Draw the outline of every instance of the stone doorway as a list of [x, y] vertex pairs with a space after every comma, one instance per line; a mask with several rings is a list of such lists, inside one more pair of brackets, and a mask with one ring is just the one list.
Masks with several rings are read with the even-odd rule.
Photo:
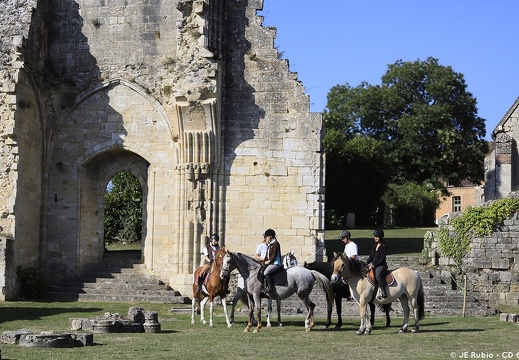
[[147, 215], [148, 175], [149, 164], [146, 160], [132, 152], [124, 150], [115, 150], [102, 153], [87, 162], [80, 170], [80, 213], [78, 261], [80, 271], [93, 264], [99, 263], [105, 254], [104, 229], [104, 196], [108, 182], [117, 174], [122, 171], [127, 171], [137, 178], [141, 186], [143, 199], [142, 212], [142, 237], [141, 258], [144, 262], [143, 251], [145, 243], [148, 216]]

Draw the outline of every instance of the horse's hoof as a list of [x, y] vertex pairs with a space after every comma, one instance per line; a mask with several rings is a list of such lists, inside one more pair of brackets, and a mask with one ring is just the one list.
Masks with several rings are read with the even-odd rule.
[[260, 331], [258, 329], [254, 329], [253, 333], [257, 333]]
[[210, 328], [214, 327], [214, 324], [209, 324], [209, 327], [212, 327]]
[[193, 321], [192, 319], [191, 324], [193, 324], [194, 326], [195, 322], [194, 319]]
[[271, 324], [270, 323], [266, 325], [267, 328], [271, 327]]
[[411, 333], [417, 333], [418, 331], [418, 329], [413, 329], [412, 328]]
[[232, 328], [232, 324], [230, 322], [227, 326], [228, 328]]
[[407, 331], [402, 329], [400, 329], [398, 333], [401, 334], [407, 333]]
[[359, 330], [357, 332], [356, 330], [356, 335], [361, 335], [365, 332]]
[[250, 331], [247, 327], [246, 330], [245, 328], [243, 332], [246, 333], [250, 332]]
[[282, 327], [283, 325], [284, 324], [280, 323], [279, 322], [278, 327]]

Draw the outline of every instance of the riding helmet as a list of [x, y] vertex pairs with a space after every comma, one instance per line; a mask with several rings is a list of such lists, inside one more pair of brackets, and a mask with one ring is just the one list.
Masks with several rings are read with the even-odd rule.
[[379, 229], [378, 229], [374, 231], [373, 236], [375, 237], [384, 238], [384, 231]]
[[264, 232], [263, 236], [265, 237], [269, 236], [274, 237], [276, 236], [275, 231], [272, 229], [268, 229]]
[[217, 234], [213, 234], [210, 236], [210, 240], [214, 239], [218, 242], [219, 240], [219, 236]]
[[351, 236], [351, 235], [350, 231], [346, 230], [343, 230], [341, 233], [340, 238], [342, 239], [346, 238], [350, 238]]

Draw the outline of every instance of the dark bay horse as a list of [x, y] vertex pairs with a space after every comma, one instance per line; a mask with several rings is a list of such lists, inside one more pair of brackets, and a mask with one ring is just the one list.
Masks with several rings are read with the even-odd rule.
[[367, 319], [367, 304], [372, 301], [378, 304], [388, 304], [400, 298], [400, 300], [404, 315], [403, 324], [399, 332], [402, 333], [407, 332], [410, 310], [409, 301], [413, 309], [415, 323], [412, 332], [417, 332], [419, 328], [419, 322], [424, 316], [424, 294], [422, 282], [420, 276], [414, 271], [406, 267], [401, 267], [391, 272], [395, 280], [388, 287], [387, 298], [383, 299], [375, 298], [375, 286], [370, 283], [367, 277], [362, 274], [365, 264], [357, 260], [353, 260], [343, 254], [333, 259], [333, 268], [332, 281], [336, 281], [341, 278], [347, 281], [354, 297], [359, 304], [360, 310], [361, 324], [357, 334], [370, 334], [372, 330], [371, 324]]
[[[344, 280], [340, 279], [332, 284], [338, 320], [335, 329], [339, 329], [342, 325], [342, 299], [346, 298], [347, 299], [351, 297], [349, 286]], [[326, 276], [330, 281], [333, 271], [333, 264], [330, 262], [316, 262], [308, 263], [304, 262], [304, 267], [311, 270], [315, 270]], [[391, 304], [383, 304], [382, 308], [386, 315], [386, 327], [390, 327], [390, 316]], [[327, 320], [323, 327], [328, 328], [331, 324], [332, 306], [328, 303], [327, 314]], [[370, 302], [369, 304], [371, 313], [371, 325], [374, 325], [374, 321], [376, 308], [374, 303]]]
[[195, 324], [196, 307], [197, 303], [200, 305], [201, 323], [207, 324], [204, 315], [204, 308], [208, 300], [210, 303], [210, 311], [209, 326], [214, 327], [213, 318], [213, 309], [215, 297], [220, 296], [222, 303], [227, 325], [228, 327], [232, 327], [227, 310], [227, 305], [225, 300], [227, 293], [228, 285], [228, 281], [221, 279], [220, 273], [223, 257], [226, 252], [225, 247], [222, 247], [215, 253], [214, 260], [209, 271], [210, 273], [207, 283], [202, 286], [202, 292], [198, 294], [196, 281], [202, 268], [201, 266], [196, 270], [193, 276], [193, 288], [192, 311], [191, 323]]
[[[310, 299], [310, 294], [317, 279], [326, 292], [328, 302], [333, 302], [333, 293], [330, 282], [325, 276], [316, 271], [309, 270], [303, 267], [297, 266], [286, 270], [287, 279], [286, 284], [276, 285], [274, 290], [270, 296], [274, 300], [285, 299], [295, 293], [307, 308], [308, 312], [305, 322], [305, 330], [308, 331], [314, 326], [314, 321], [313, 310], [316, 306]], [[262, 264], [257, 260], [244, 254], [238, 253], [232, 253], [227, 251], [224, 257], [220, 275], [223, 279], [229, 276], [232, 270], [237, 269], [244, 279], [249, 297], [249, 321], [244, 332], [249, 332], [252, 325], [252, 314], [256, 309], [257, 326], [253, 332], [257, 332], [262, 328], [261, 319], [261, 292], [263, 284], [258, 278], [258, 273]]]
[[[236, 293], [233, 298], [232, 302], [232, 306], [230, 318], [231, 323], [234, 323], [234, 318], [235, 308], [239, 300], [248, 305], [248, 296], [243, 277], [239, 275], [237, 283], [237, 289]], [[284, 268], [287, 269], [298, 265], [297, 257], [296, 259], [293, 250], [282, 257], [282, 263]], [[268, 297], [267, 304], [267, 321], [266, 326], [271, 328], [271, 320], [270, 322], [273, 307], [272, 306], [272, 299]], [[281, 300], [276, 300], [277, 308], [277, 318], [278, 326], [282, 326], [281, 317]], [[253, 325], [255, 326], [257, 323], [253, 315]]]

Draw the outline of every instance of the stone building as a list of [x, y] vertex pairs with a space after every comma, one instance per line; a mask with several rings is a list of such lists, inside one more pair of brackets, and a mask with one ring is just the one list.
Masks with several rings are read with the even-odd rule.
[[489, 154], [485, 159], [485, 201], [505, 198], [513, 192], [519, 190], [519, 155], [517, 145], [517, 141], [519, 138], [519, 97], [516, 100], [492, 132], [493, 143]]
[[103, 197], [109, 180], [120, 171], [129, 171], [139, 180], [144, 194], [142, 259], [149, 273], [169, 283], [174, 289], [187, 293], [193, 272], [200, 264], [200, 253], [210, 234], [216, 232], [231, 251], [253, 253], [266, 227], [275, 229], [284, 251], [293, 250], [301, 260], [314, 260], [324, 242], [324, 156], [321, 145], [321, 113], [309, 113], [309, 98], [300, 82], [273, 45], [277, 29], [262, 27], [262, 0], [5, 0], [0, 3], [0, 58], [2, 62], [0, 92], [0, 235], [0, 299], [15, 299], [19, 285], [15, 274], [17, 267], [35, 265], [57, 277], [77, 274], [98, 263], [104, 254]]

